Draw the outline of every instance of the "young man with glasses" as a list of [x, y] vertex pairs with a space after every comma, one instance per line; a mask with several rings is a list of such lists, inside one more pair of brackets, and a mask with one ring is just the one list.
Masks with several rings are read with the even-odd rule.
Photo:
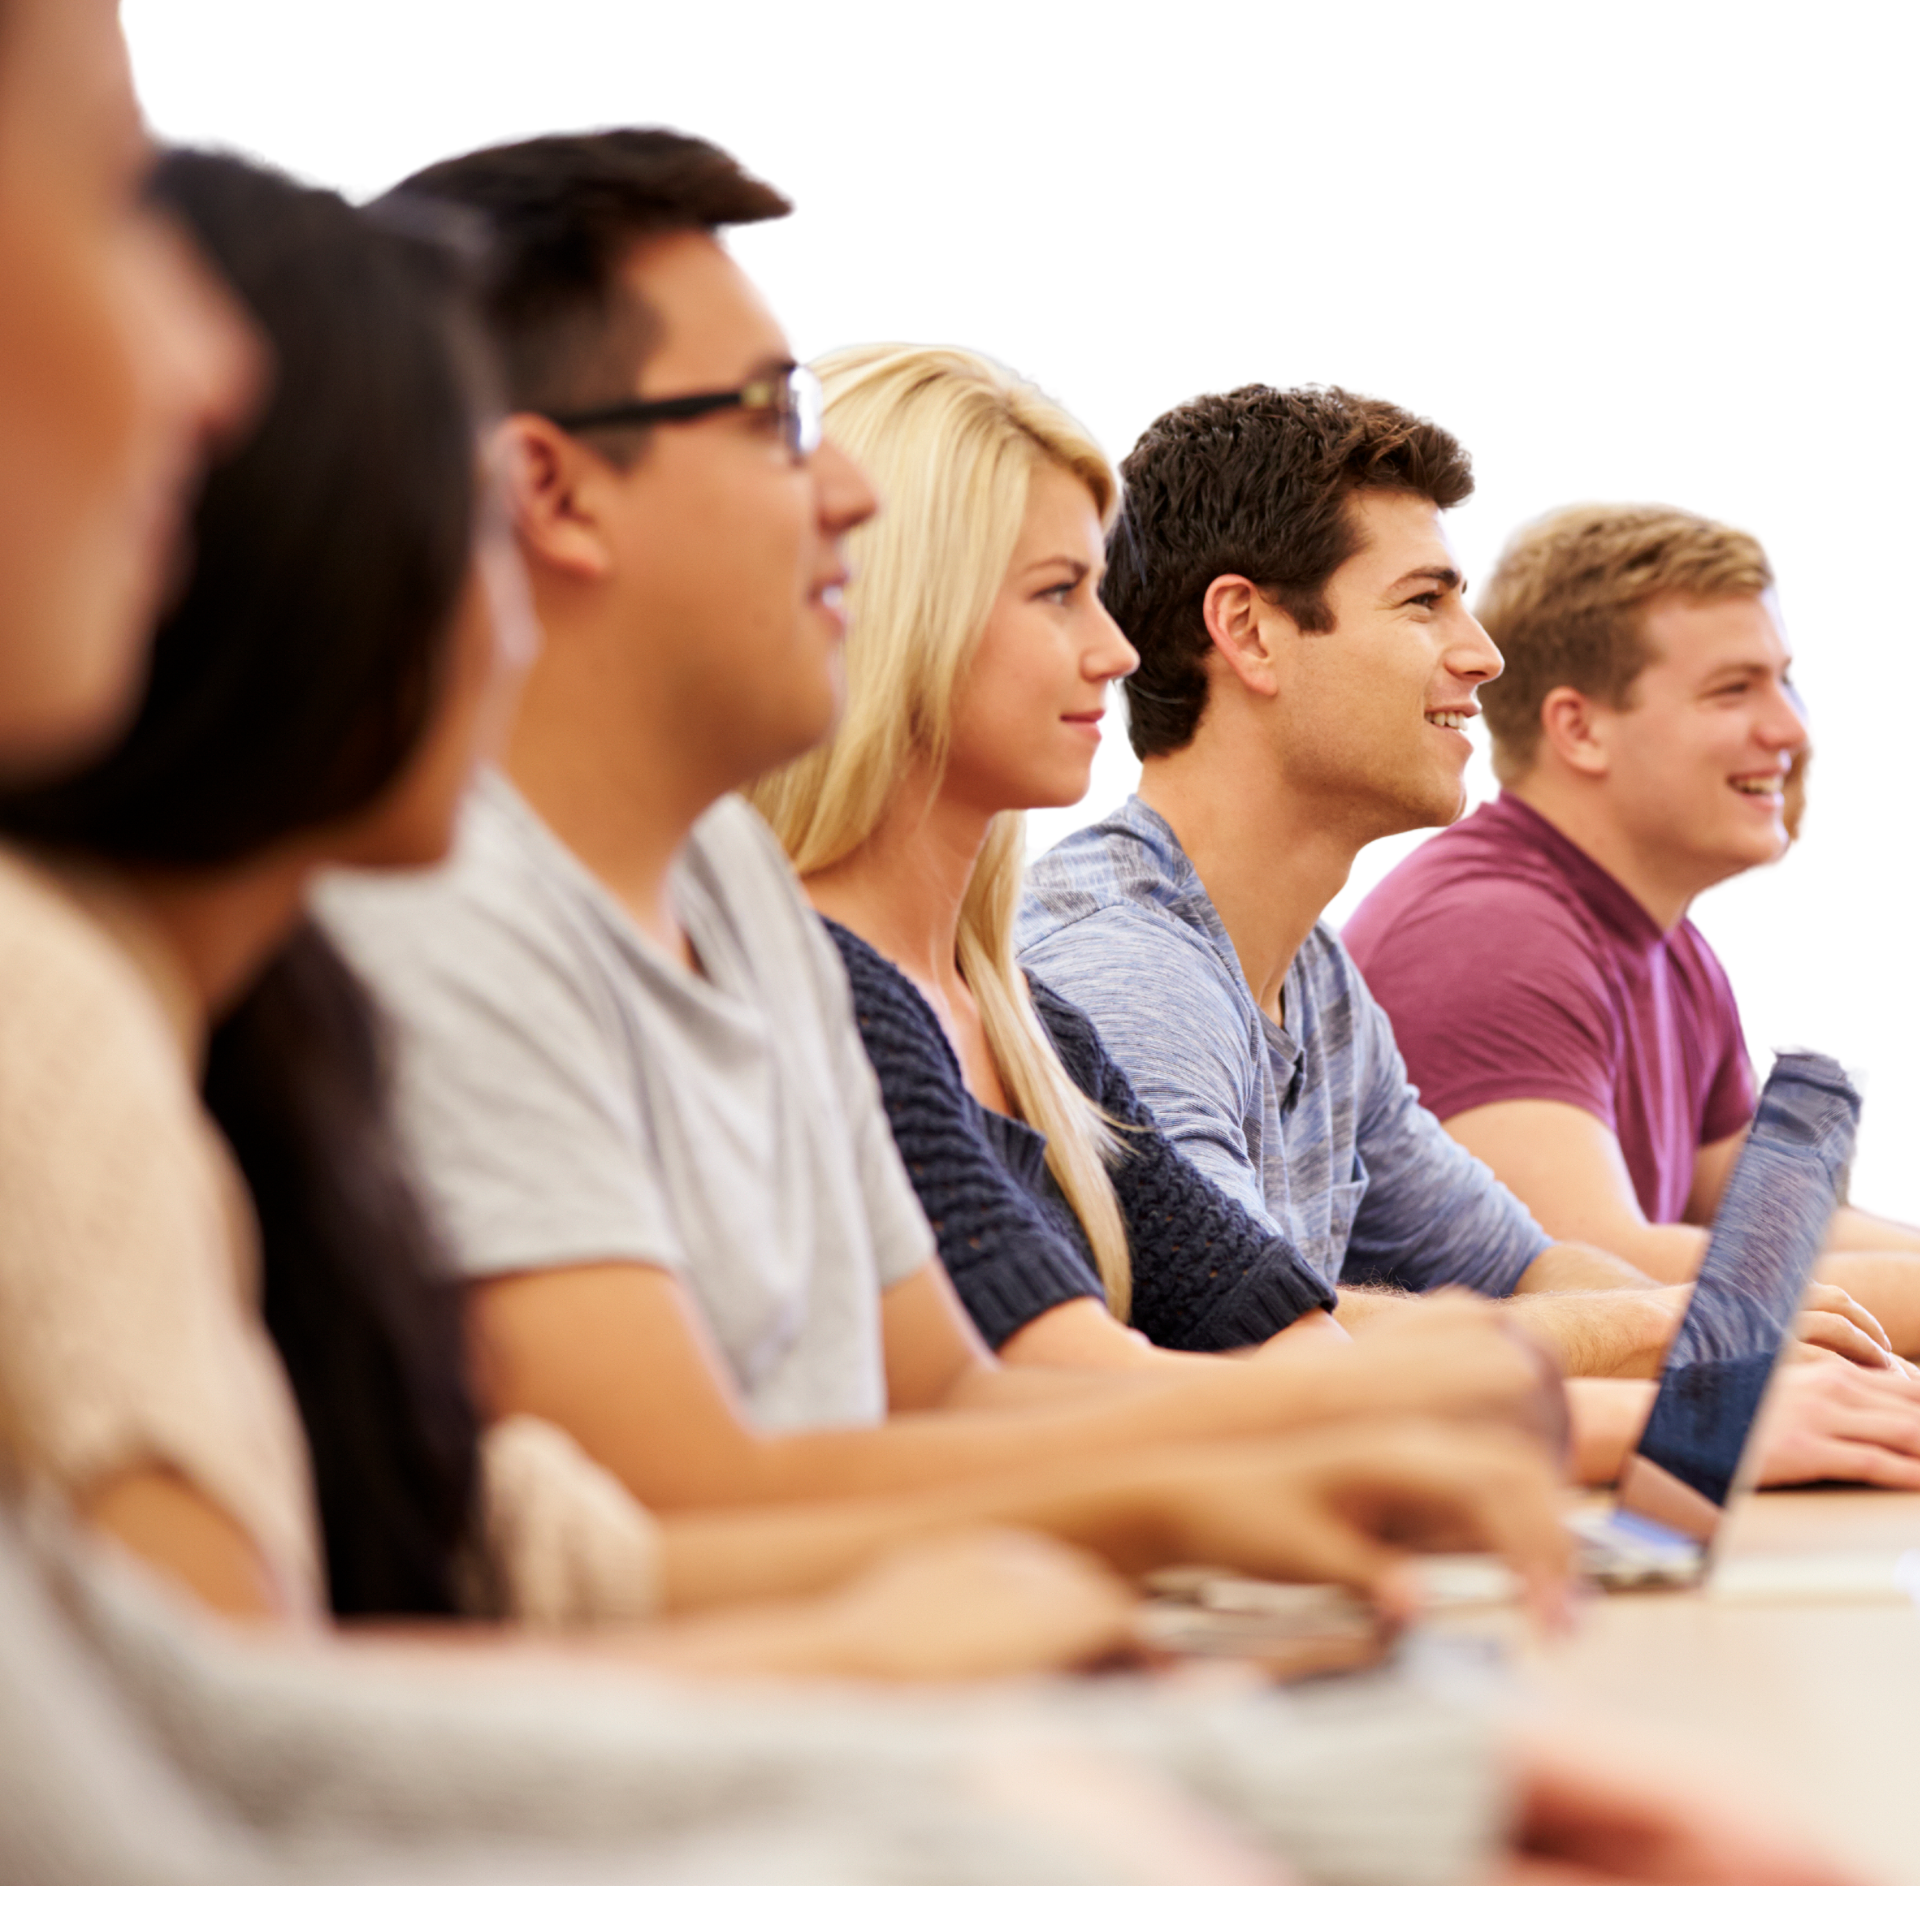
[[323, 916], [396, 1016], [401, 1117], [468, 1294], [485, 1392], [496, 1410], [546, 1414], [651, 1503], [676, 1506], [900, 1489], [1130, 1444], [1268, 1432], [1332, 1414], [1383, 1409], [1532, 1421], [1534, 1362], [1465, 1305], [1427, 1334], [1246, 1363], [1183, 1357], [1156, 1380], [1002, 1372], [956, 1300], [897, 1154], [854, 1021], [843, 971], [772, 837], [732, 790], [817, 742], [836, 715], [843, 534], [876, 509], [863, 477], [820, 435], [813, 383], [714, 229], [783, 213], [781, 198], [705, 143], [655, 131], [530, 141], [429, 168], [402, 189], [473, 208], [493, 231], [491, 314], [509, 381], [517, 524], [546, 636], [501, 770], [475, 796], [454, 862], [427, 879], [332, 885]]

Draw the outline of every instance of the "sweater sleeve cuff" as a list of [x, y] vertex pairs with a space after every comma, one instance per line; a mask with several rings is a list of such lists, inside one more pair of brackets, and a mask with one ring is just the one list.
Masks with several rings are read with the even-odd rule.
[[1217, 1293], [1204, 1286], [1196, 1287], [1191, 1301], [1192, 1313], [1168, 1315], [1163, 1324], [1140, 1327], [1155, 1343], [1188, 1351], [1219, 1352], [1258, 1344], [1312, 1310], [1332, 1310], [1337, 1303], [1336, 1290], [1308, 1265], [1286, 1241], [1276, 1238], [1263, 1248], [1231, 1291]]
[[983, 1337], [996, 1352], [1027, 1324], [1055, 1306], [1079, 1299], [1105, 1300], [1097, 1278], [1065, 1247], [1054, 1247], [1038, 1235], [1022, 1239], [1016, 1270], [1012, 1261], [994, 1262], [996, 1270], [952, 1276], [966, 1307]]

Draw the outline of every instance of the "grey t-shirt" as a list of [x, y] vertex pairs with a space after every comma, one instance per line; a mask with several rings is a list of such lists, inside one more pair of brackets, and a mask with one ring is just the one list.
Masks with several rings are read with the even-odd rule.
[[468, 804], [453, 859], [432, 874], [394, 878], [333, 876], [317, 892], [318, 917], [381, 1000], [398, 1031], [397, 1092], [402, 1132], [460, 1272], [469, 1277], [629, 1260], [675, 1271], [692, 1289], [754, 1420], [770, 1430], [877, 1422], [887, 1410], [878, 1293], [932, 1258], [933, 1240], [899, 1159], [853, 1016], [843, 968], [771, 835], [745, 802], [726, 797], [699, 819], [672, 876], [673, 901], [704, 971], [694, 974], [658, 950], [502, 776], [488, 774]]

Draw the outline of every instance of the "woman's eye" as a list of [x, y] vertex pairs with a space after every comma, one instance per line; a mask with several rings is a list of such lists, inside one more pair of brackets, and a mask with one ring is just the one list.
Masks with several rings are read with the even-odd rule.
[[1071, 597], [1078, 583], [1069, 579], [1042, 590], [1040, 597], [1059, 605], [1065, 605]]

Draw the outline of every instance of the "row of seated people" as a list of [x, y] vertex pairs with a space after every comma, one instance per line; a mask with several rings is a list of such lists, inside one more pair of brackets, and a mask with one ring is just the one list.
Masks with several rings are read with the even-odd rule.
[[[1174, 410], [1116, 474], [1058, 406], [971, 353], [860, 348], [804, 370], [717, 232], [787, 206], [711, 145], [658, 131], [533, 140], [431, 167], [366, 212], [242, 161], [178, 153], [150, 181], [106, 0], [0, 0], [0, 242], [13, 314], [0, 338], [1, 572], [0, 1201], [0, 1859], [13, 1877], [349, 1877], [404, 1872], [823, 1878], [1819, 1878], [1843, 1871], [1795, 1833], [1565, 1729], [1517, 1729], [1393, 1671], [1297, 1697], [1072, 1680], [1022, 1697], [696, 1693], [710, 1674], [958, 1681], [1084, 1665], [1128, 1648], [1132, 1576], [1181, 1560], [1360, 1588], [1392, 1627], [1418, 1610], [1417, 1545], [1500, 1551], [1549, 1625], [1566, 1599], [1557, 1469], [1606, 1479], [1636, 1432], [1693, 1240], [1640, 1264], [1546, 1232], [1413, 1096], [1384, 1018], [1318, 917], [1365, 839], [1459, 812], [1463, 715], [1500, 660], [1466, 608], [1439, 517], [1470, 483], [1451, 438], [1382, 402], [1253, 388]], [[1773, 1477], [1914, 1475], [1900, 1230], [1849, 1221], [1767, 1443]], [[1022, 906], [1021, 813], [1084, 793], [1108, 685], [1126, 676], [1143, 797], [1043, 863]], [[1745, 1115], [1720, 1061], [1700, 1079], [1702, 1187]], [[1522, 1075], [1446, 1115], [1463, 1139], [1514, 1100], [1554, 1099]], [[1524, 782], [1527, 831], [1584, 842], [1556, 788]], [[1738, 767], [1739, 806], [1779, 829], [1757, 748]], [[1610, 682], [1581, 694], [1599, 714], [1642, 711]]]

